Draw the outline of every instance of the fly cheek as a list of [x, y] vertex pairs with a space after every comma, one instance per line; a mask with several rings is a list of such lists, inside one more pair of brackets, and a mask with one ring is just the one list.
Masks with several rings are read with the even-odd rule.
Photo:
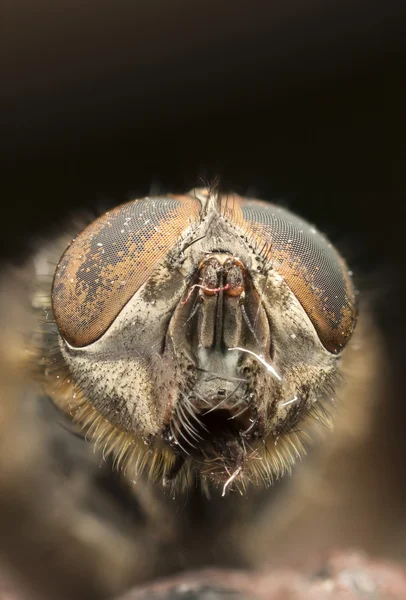
[[186, 195], [138, 199], [122, 205], [99, 217], [74, 239], [63, 255], [56, 269], [52, 290], [52, 304], [54, 316], [62, 338], [73, 348], [83, 348], [97, 341], [109, 328], [129, 301], [149, 279], [156, 268], [176, 245], [185, 230], [199, 219], [200, 209], [199, 201]]
[[259, 247], [266, 244], [269, 249], [268, 255], [273, 268], [281, 275], [302, 306], [314, 327], [323, 346], [332, 354], [339, 354], [350, 339], [356, 323], [357, 313], [355, 291], [345, 262], [329, 241], [310, 224], [284, 209], [262, 201], [242, 199], [239, 204], [239, 223], [256, 241]]

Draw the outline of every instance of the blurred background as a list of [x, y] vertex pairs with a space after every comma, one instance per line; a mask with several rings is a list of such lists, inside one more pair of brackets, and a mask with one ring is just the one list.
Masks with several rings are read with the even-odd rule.
[[0, 159], [3, 225], [0, 243], [1, 261], [20, 263], [40, 240], [57, 233], [76, 211], [102, 209], [151, 192], [180, 192], [203, 185], [219, 174], [224, 189], [280, 202], [313, 222], [332, 239], [347, 259], [364, 296], [368, 298], [384, 336], [391, 372], [385, 375], [393, 381], [392, 401], [399, 429], [392, 434], [399, 445], [399, 469], [403, 463], [403, 378], [406, 325], [404, 311], [406, 290], [404, 273], [406, 132], [405, 110], [406, 2], [377, 2], [267, 1], [133, 0], [112, 2], [67, 0], [0, 0], [1, 79], [0, 84]]

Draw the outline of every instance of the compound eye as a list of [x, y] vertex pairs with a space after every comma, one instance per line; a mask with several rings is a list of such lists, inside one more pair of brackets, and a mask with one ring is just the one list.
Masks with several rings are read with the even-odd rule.
[[310, 319], [322, 343], [329, 352], [336, 354], [341, 351], [350, 338], [354, 328], [357, 314], [354, 288], [345, 262], [327, 239], [308, 223], [282, 208], [261, 201], [241, 199], [239, 206], [239, 222], [261, 248], [266, 243], [269, 249], [268, 256], [274, 269], [282, 276], [303, 307]]
[[199, 218], [201, 202], [188, 196], [171, 196], [139, 199], [122, 205], [103, 215], [91, 224], [75, 238], [62, 257], [56, 269], [52, 292], [52, 302], [55, 319], [61, 334], [69, 344], [75, 347], [82, 347], [92, 343], [103, 335], [127, 303], [147, 280], [158, 265], [175, 246], [183, 232]]

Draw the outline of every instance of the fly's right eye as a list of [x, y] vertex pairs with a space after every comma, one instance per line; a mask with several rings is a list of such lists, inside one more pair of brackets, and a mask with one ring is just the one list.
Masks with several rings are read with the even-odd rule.
[[68, 343], [75, 347], [85, 347], [103, 335], [127, 303], [146, 281], [158, 264], [175, 246], [183, 232], [199, 218], [201, 204], [194, 198], [186, 196], [147, 198], [133, 201], [118, 207], [100, 217], [75, 238], [62, 257], [57, 267], [53, 283], [52, 298], [54, 315], [61, 334]]

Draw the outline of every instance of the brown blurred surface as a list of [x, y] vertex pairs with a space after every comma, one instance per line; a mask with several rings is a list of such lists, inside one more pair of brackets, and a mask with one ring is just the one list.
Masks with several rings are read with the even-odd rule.
[[0, 600], [30, 600], [30, 594], [25, 593], [20, 587], [18, 583], [18, 576], [13, 577], [6, 571], [0, 566]]
[[318, 570], [311, 572], [304, 572], [288, 570], [276, 570], [270, 573], [218, 570], [210, 570], [185, 574], [135, 589], [121, 596], [118, 600], [226, 600], [230, 598], [245, 600], [356, 600], [360, 598], [375, 600], [403, 600], [406, 596], [406, 571], [403, 566], [370, 559], [360, 554], [350, 552], [333, 555], [321, 563]]

